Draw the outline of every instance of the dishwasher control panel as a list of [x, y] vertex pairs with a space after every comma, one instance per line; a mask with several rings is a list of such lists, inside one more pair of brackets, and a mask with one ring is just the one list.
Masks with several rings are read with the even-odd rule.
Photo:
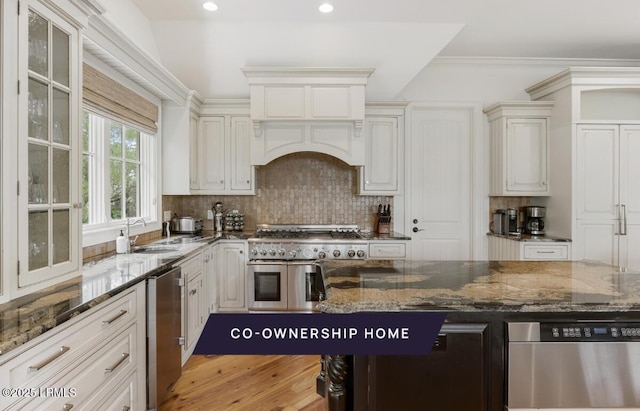
[[563, 322], [561, 323], [540, 323], [540, 341], [546, 342], [555, 341], [598, 341], [602, 342], [621, 341], [640, 341], [640, 322], [570, 322]]

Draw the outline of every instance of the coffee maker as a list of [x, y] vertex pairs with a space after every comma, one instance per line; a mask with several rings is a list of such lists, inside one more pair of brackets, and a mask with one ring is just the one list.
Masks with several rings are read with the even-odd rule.
[[544, 219], [546, 210], [545, 207], [533, 206], [524, 207], [525, 215], [525, 233], [533, 235], [544, 235]]

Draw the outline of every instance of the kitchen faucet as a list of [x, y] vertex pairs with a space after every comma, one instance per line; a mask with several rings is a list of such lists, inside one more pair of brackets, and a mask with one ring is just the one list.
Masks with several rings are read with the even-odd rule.
[[126, 234], [125, 234], [127, 241], [127, 254], [130, 253], [131, 246], [135, 245], [136, 242], [139, 236], [137, 234], [136, 237], [132, 240], [130, 240], [130, 226], [132, 226], [138, 223], [142, 223], [142, 225], [146, 227], [146, 223], [144, 219], [143, 218], [139, 218], [133, 221], [132, 222], [130, 218], [126, 218]]

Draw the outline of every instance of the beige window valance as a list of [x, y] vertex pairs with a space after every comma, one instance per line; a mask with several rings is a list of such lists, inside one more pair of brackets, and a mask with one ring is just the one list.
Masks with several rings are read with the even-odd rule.
[[155, 134], [158, 128], [157, 124], [158, 118], [158, 106], [145, 98], [141, 96], [84, 62], [83, 69], [83, 102], [88, 105], [96, 109], [139, 126], [145, 131]]

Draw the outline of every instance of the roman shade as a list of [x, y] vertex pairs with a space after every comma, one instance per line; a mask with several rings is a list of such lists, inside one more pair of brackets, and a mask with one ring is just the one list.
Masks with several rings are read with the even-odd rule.
[[83, 69], [83, 102], [87, 105], [105, 113], [133, 124], [152, 134], [157, 133], [158, 128], [157, 124], [158, 118], [158, 106], [145, 98], [141, 96], [84, 62]]

